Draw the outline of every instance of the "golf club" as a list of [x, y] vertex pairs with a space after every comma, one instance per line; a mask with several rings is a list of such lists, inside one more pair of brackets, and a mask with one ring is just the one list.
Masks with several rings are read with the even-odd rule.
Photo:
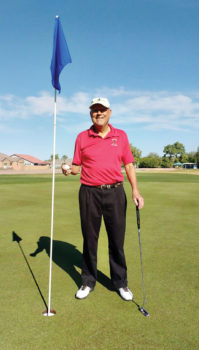
[[144, 316], [149, 317], [149, 313], [144, 309], [144, 306], [146, 302], [146, 295], [144, 281], [144, 273], [143, 269], [142, 252], [141, 239], [140, 228], [140, 220], [139, 205], [137, 205], [136, 208], [137, 223], [138, 231], [139, 242], [140, 256], [141, 265], [142, 277], [142, 281], [143, 299], [143, 304], [142, 306], [138, 305], [138, 308], [139, 310]]

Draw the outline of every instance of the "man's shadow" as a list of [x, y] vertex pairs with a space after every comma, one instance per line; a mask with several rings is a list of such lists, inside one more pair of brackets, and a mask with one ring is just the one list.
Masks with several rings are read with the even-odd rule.
[[[82, 255], [78, 249], [72, 244], [63, 241], [53, 240], [53, 249], [52, 260], [67, 273], [69, 274], [79, 288], [81, 285], [81, 277], [80, 273], [76, 269], [76, 267], [81, 269], [82, 265]], [[50, 256], [50, 238], [46, 236], [41, 236], [37, 242], [38, 248], [34, 252], [29, 255], [35, 257], [39, 253], [45, 250], [48, 256]], [[108, 278], [105, 274], [98, 270], [97, 271], [97, 281], [103, 285], [106, 289], [113, 290], [110, 278]]]

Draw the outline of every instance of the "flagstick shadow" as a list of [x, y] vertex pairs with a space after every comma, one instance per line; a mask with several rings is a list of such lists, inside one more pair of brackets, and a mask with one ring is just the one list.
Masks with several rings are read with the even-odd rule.
[[[81, 270], [82, 264], [82, 253], [78, 250], [76, 248], [73, 244], [66, 242], [55, 240], [53, 240], [53, 251], [52, 258], [53, 262], [57, 264], [61, 268], [73, 279], [79, 289], [81, 285], [81, 277], [80, 273], [75, 268], [80, 268]], [[41, 252], [45, 250], [48, 256], [50, 256], [50, 238], [46, 236], [41, 236], [37, 243], [38, 247], [34, 252], [29, 255], [34, 257]], [[97, 273], [98, 276], [97, 281], [101, 284], [106, 288], [110, 290], [113, 290], [110, 279], [105, 274], [98, 270]]]
[[30, 272], [32, 276], [37, 288], [42, 299], [47, 310], [48, 308], [48, 307], [43, 295], [37, 281], [31, 268], [29, 263], [21, 246], [20, 242], [22, 239], [13, 231], [12, 233], [13, 237], [13, 241], [16, 241], [17, 242], [23, 256]]

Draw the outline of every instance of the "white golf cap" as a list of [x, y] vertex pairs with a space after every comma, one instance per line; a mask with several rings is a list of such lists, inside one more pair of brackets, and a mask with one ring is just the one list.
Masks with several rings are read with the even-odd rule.
[[97, 97], [99, 98], [95, 98], [91, 101], [91, 105], [89, 107], [90, 109], [93, 105], [98, 104], [105, 106], [103, 107], [110, 108], [110, 103], [107, 98]]

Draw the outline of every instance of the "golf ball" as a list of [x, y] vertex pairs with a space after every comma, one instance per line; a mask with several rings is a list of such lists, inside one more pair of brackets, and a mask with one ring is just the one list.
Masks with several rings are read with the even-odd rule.
[[70, 168], [70, 166], [66, 164], [65, 164], [61, 167], [65, 170], [69, 170]]

